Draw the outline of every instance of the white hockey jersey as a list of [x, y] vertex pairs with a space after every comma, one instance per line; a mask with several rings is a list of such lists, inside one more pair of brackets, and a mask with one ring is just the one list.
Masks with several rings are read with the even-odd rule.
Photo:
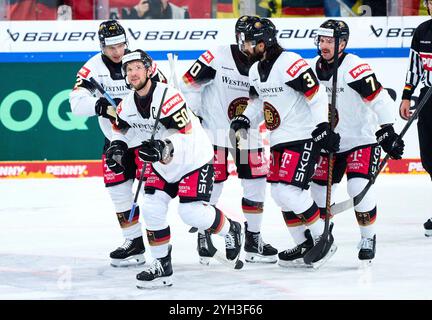
[[[102, 95], [89, 80], [92, 76], [96, 80], [113, 99], [118, 98], [123, 99], [131, 91], [126, 85], [124, 78], [121, 73], [121, 64], [115, 64], [100, 53], [98, 53], [87, 61], [77, 74], [77, 82], [69, 97], [71, 108], [74, 115], [91, 117], [96, 115], [95, 110], [95, 103]], [[106, 138], [111, 141], [111, 129], [112, 125], [109, 119], [102, 117], [98, 117], [98, 121], [101, 129]], [[153, 72], [152, 79], [166, 81], [162, 73], [158, 70], [155, 62], [153, 62]], [[130, 148], [140, 145], [141, 141], [136, 140], [130, 144]]]
[[[339, 133], [341, 137], [340, 148], [339, 153], [347, 151], [359, 146], [376, 143], [376, 139], [375, 132], [380, 129], [379, 125], [395, 123], [396, 117], [395, 112], [397, 108], [388, 93], [379, 82], [369, 64], [356, 55], [350, 54], [344, 54], [339, 61], [336, 96], [336, 107], [337, 111], [335, 132]], [[318, 56], [313, 61], [314, 69], [320, 81], [327, 89], [329, 103], [331, 103], [333, 65], [329, 65]]]
[[[145, 97], [140, 97], [134, 92], [130, 92], [123, 100], [117, 109], [117, 116], [128, 124], [127, 130], [120, 130], [114, 126], [112, 130], [112, 139], [124, 141], [130, 146], [131, 141], [144, 141], [150, 139], [154, 126], [158, 111], [161, 105], [160, 121], [155, 132], [155, 140], [168, 138], [172, 142], [174, 149], [172, 160], [166, 164], [158, 162], [152, 164], [155, 171], [168, 182], [172, 183], [180, 181], [182, 177], [210, 162], [213, 157], [213, 148], [198, 119], [188, 108], [184, 97], [178, 90], [163, 83], [153, 81], [149, 94]], [[167, 90], [163, 103], [162, 102], [163, 93], [166, 88]]]
[[[250, 95], [251, 99], [244, 113], [248, 118], [252, 118], [257, 112], [263, 113], [266, 126], [270, 133], [270, 146], [304, 140], [312, 138], [311, 134], [317, 124], [328, 121], [328, 104], [324, 86], [320, 86], [315, 74], [306, 61], [297, 54], [290, 52], [283, 52], [271, 61], [261, 61], [254, 64], [250, 69], [249, 76], [251, 87]], [[256, 98], [262, 101], [256, 104]]]
[[[250, 87], [248, 74], [250, 65], [246, 56], [240, 52], [236, 45], [229, 45], [227, 46], [219, 46], [213, 50], [209, 50], [203, 53], [194, 63], [188, 71], [184, 74], [181, 89], [195, 114], [203, 118], [202, 125], [208, 134], [213, 145], [227, 147], [231, 147], [228, 135], [231, 119], [235, 116], [243, 113], [247, 105]], [[251, 127], [246, 145], [251, 149], [262, 147], [262, 140], [258, 128], [263, 119], [255, 117], [251, 119]]]

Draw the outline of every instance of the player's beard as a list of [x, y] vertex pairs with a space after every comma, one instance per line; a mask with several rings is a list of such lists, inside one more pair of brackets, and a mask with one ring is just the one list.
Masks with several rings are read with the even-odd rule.
[[146, 77], [144, 81], [139, 82], [138, 85], [134, 85], [134, 89], [137, 91], [139, 91], [145, 87], [149, 79], [149, 77]]

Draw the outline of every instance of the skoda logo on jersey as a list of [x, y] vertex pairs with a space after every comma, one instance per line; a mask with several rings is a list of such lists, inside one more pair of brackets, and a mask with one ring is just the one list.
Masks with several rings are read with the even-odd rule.
[[240, 97], [235, 99], [229, 104], [228, 109], [228, 116], [230, 120], [235, 116], [240, 115], [243, 113], [247, 106], [248, 98], [246, 97]]
[[275, 107], [270, 104], [271, 103], [265, 102], [264, 103], [264, 111], [265, 125], [268, 130], [274, 130], [279, 127], [280, 123], [281, 123], [280, 116]]

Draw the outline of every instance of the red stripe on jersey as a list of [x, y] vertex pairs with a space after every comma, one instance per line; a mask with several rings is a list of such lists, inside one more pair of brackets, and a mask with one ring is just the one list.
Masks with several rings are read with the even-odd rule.
[[286, 72], [292, 77], [294, 77], [301, 69], [303, 67], [308, 65], [306, 61], [304, 59], [300, 59], [298, 60], [288, 68]]
[[205, 61], [206, 62], [208, 63], [206, 64], [210, 64], [210, 63], [214, 58], [214, 57], [210, 51], [208, 51], [204, 52], [201, 56]]
[[362, 64], [358, 66], [357, 66], [350, 71], [349, 72], [351, 76], [355, 79], [365, 72], [367, 71], [371, 71], [372, 70], [370, 66], [369, 65], [365, 63], [366, 64]]
[[367, 97], [364, 98], [368, 101], [372, 101], [377, 96], [380, 91], [381, 93], [382, 88], [382, 87], [380, 88]]
[[305, 96], [308, 97], [309, 97], [315, 94], [319, 89], [319, 85], [316, 85], [309, 90], [304, 93]]
[[196, 87], [198, 88], [199, 86], [195, 81], [194, 77], [191, 75], [190, 75], [189, 71], [185, 73], [183, 77], [183, 81], [188, 85], [193, 86], [191, 87]]
[[83, 78], [87, 78], [90, 72], [91, 71], [87, 68], [83, 66], [78, 72], [78, 76], [79, 75]]
[[177, 94], [168, 99], [163, 105], [162, 108], [162, 113], [165, 115], [169, 113], [173, 108], [184, 101], [180, 94], [178, 92]]
[[186, 125], [186, 126], [179, 130], [179, 132], [183, 134], [187, 134], [191, 133], [192, 128], [192, 124], [190, 120]]

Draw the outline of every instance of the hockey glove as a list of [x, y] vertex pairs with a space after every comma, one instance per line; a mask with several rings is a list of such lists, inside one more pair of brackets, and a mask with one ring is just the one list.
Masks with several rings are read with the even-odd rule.
[[106, 163], [109, 169], [115, 173], [117, 174], [121, 174], [123, 173], [125, 169], [122, 163], [123, 158], [126, 153], [128, 149], [128, 147], [126, 143], [122, 141], [118, 140], [115, 140], [111, 142], [111, 143], [105, 154], [106, 156]]
[[172, 155], [172, 150], [173, 152], [172, 145], [168, 141], [156, 140], [152, 141], [148, 140], [143, 142], [139, 151], [139, 156], [143, 161], [154, 162], [162, 161], [163, 162], [167, 162]]
[[250, 127], [250, 122], [249, 118], [243, 115], [237, 115], [232, 119], [230, 124], [230, 128], [235, 135], [238, 133], [242, 139], [246, 139], [247, 137], [247, 132]]
[[389, 154], [390, 158], [398, 160], [402, 158], [402, 156], [404, 149], [404, 141], [400, 138], [398, 134], [394, 132], [394, 129], [392, 125], [387, 125], [382, 128], [376, 132], [377, 141], [384, 151]]
[[[110, 120], [111, 121], [115, 121], [117, 117], [116, 116], [115, 106], [112, 106], [110, 102], [105, 98], [99, 98], [96, 102], [95, 107], [95, 111], [98, 116], [101, 116]], [[116, 103], [117, 106], [122, 100], [118, 98], [113, 99]]]
[[340, 142], [340, 135], [331, 130], [330, 131], [330, 126], [328, 122], [324, 122], [317, 125], [316, 129], [312, 133], [312, 137], [314, 142], [322, 149], [330, 153], [336, 152], [339, 150]]

